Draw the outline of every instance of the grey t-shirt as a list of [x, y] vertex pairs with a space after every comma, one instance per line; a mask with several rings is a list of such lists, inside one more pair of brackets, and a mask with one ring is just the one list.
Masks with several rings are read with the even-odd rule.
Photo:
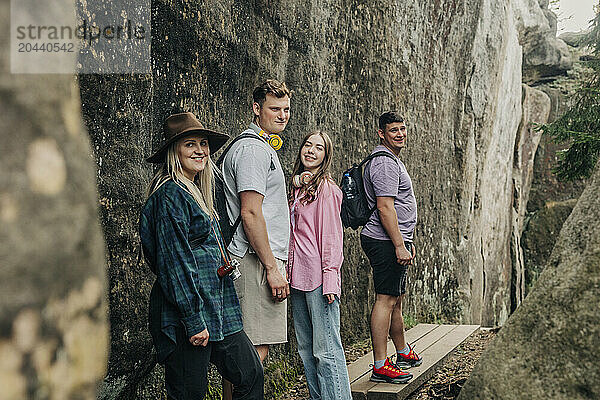
[[[366, 163], [364, 170], [364, 186], [370, 209], [376, 206], [376, 197], [394, 197], [394, 204], [398, 219], [398, 225], [404, 241], [413, 241], [413, 234], [417, 219], [417, 207], [411, 179], [404, 165], [389, 149], [382, 145], [378, 145], [371, 154], [380, 151], [386, 151], [393, 155], [396, 161], [386, 156], [379, 156]], [[375, 210], [367, 223], [363, 228], [361, 234], [378, 240], [390, 240], [389, 236], [383, 227], [379, 218], [379, 212]]]
[[[275, 257], [281, 260], [287, 261], [290, 229], [290, 223], [284, 174], [276, 152], [266, 141], [247, 138], [234, 143], [225, 157], [222, 165], [228, 216], [232, 222], [236, 220], [240, 214], [240, 206], [239, 193], [245, 191], [254, 191], [264, 196], [262, 209], [266, 224], [270, 247]], [[228, 248], [231, 253], [242, 258], [248, 250], [254, 252], [249, 244], [241, 223], [240, 223]], [[249, 129], [242, 133], [256, 134], [259, 138], [260, 127], [252, 123]]]

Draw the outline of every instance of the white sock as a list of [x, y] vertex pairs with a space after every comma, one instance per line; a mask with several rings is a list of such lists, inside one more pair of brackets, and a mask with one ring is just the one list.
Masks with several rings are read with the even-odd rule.
[[410, 351], [410, 348], [407, 343], [404, 348], [402, 350], [398, 351], [396, 352], [400, 354], [408, 355]]
[[374, 365], [375, 369], [378, 369], [384, 366], [386, 360], [385, 359], [383, 360], [378, 360], [374, 361]]

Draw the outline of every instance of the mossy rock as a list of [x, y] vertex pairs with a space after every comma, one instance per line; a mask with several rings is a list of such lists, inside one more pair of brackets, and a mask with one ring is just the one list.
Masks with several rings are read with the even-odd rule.
[[526, 282], [525, 295], [529, 292], [532, 287], [541, 273], [553, 249], [564, 222], [570, 214], [578, 199], [571, 199], [566, 201], [554, 202], [547, 202], [545, 207], [530, 215], [521, 240], [521, 245], [523, 249], [525, 268], [525, 284]]
[[600, 204], [597, 197], [600, 190], [600, 163], [594, 175], [564, 224], [544, 270], [529, 294], [486, 349], [460, 393], [459, 399], [496, 399], [500, 400], [525, 399], [600, 399], [600, 360], [597, 355], [600, 344], [600, 318], [598, 312], [600, 300]]

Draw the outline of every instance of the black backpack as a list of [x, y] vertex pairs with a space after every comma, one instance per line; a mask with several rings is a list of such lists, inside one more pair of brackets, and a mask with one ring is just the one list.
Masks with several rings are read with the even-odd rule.
[[357, 165], [355, 164], [344, 172], [341, 181], [340, 185], [343, 195], [340, 215], [344, 227], [350, 227], [355, 230], [366, 224], [374, 211], [377, 207], [369, 208], [363, 181], [363, 165], [374, 158], [380, 156], [386, 156], [392, 158], [397, 162], [394, 156], [385, 151], [379, 151], [368, 156]]
[[225, 189], [224, 178], [221, 173], [221, 166], [227, 153], [230, 150], [231, 146], [239, 140], [246, 138], [252, 138], [263, 141], [263, 139], [253, 134], [242, 134], [232, 140], [225, 149], [216, 162], [217, 170], [215, 173], [214, 199], [215, 209], [219, 218], [219, 224], [225, 245], [226, 247], [231, 243], [233, 236], [241, 222], [241, 216], [240, 214], [232, 225], [227, 212], [227, 200], [225, 194]]

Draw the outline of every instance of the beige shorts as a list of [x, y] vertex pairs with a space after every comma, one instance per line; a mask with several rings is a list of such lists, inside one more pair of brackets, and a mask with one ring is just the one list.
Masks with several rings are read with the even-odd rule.
[[[244, 331], [254, 345], [274, 344], [287, 342], [287, 300], [280, 302], [273, 300], [271, 289], [267, 282], [266, 271], [256, 254], [247, 252], [243, 259], [232, 255], [232, 257], [240, 262], [241, 277], [234, 281], [235, 288], [240, 302]], [[277, 267], [285, 278], [285, 262], [277, 259]]]

